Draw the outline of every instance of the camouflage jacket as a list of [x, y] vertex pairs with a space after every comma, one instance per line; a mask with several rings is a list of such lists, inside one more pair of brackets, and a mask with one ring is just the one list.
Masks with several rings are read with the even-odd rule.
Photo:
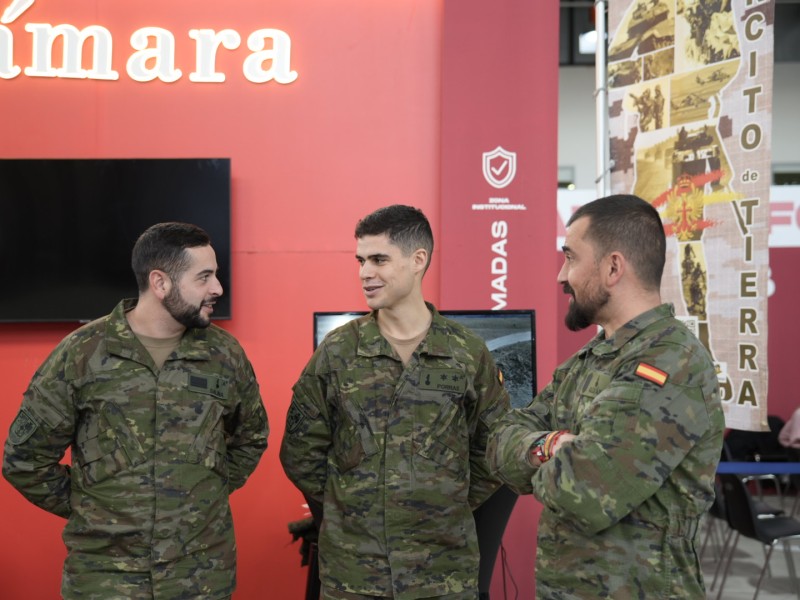
[[[606, 341], [601, 333], [555, 371], [552, 382], [526, 407], [509, 413], [492, 429], [487, 454], [492, 470], [520, 493], [532, 493], [544, 505], [539, 525], [536, 571], [537, 597], [546, 599], [605, 598], [706, 598], [694, 546], [699, 519], [713, 502], [715, 470], [721, 454], [724, 422], [714, 364], [701, 342], [674, 317], [671, 305], [660, 305], [629, 322]], [[562, 445], [554, 458], [536, 470], [527, 459], [533, 442], [544, 433], [565, 428], [578, 437]]]
[[[215, 326], [188, 330], [160, 372], [129, 327], [123, 313], [136, 301], [124, 301], [108, 316], [85, 325], [65, 338], [37, 371], [28, 388], [5, 445], [3, 473], [7, 480], [35, 505], [68, 519], [63, 536], [68, 551], [61, 588], [64, 599], [215, 599], [230, 596], [235, 586], [235, 539], [228, 497], [231, 491], [243, 485], [256, 466], [267, 445], [268, 425], [254, 372], [240, 345], [230, 334]], [[71, 468], [59, 462], [71, 447]]]
[[479, 555], [472, 510], [486, 500], [501, 484], [489, 475], [485, 459], [485, 444], [491, 422], [508, 410], [509, 398], [499, 380], [495, 364], [483, 341], [463, 326], [444, 318], [429, 304], [433, 317], [430, 329], [406, 367], [380, 332], [373, 312], [331, 332], [317, 350], [294, 387], [280, 457], [287, 475], [306, 496], [324, 503], [324, 516], [319, 539], [322, 584], [347, 592], [407, 599], [423, 598], [477, 589]]

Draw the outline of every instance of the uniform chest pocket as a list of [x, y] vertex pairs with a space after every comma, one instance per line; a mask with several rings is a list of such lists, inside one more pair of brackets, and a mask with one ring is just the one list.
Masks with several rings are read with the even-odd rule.
[[227, 479], [227, 447], [222, 417], [225, 409], [220, 402], [212, 401], [204, 402], [204, 414], [201, 419], [197, 432], [187, 454], [187, 461], [194, 463], [200, 463]]
[[345, 373], [335, 373], [333, 381], [334, 394], [331, 400], [336, 417], [333, 424], [332, 439], [333, 461], [341, 474], [353, 469], [362, 463], [364, 459], [377, 453], [378, 449], [368, 413], [376, 423], [384, 423], [392, 394], [393, 387], [378, 381], [374, 370], [354, 369]]
[[98, 410], [87, 412], [79, 424], [73, 454], [74, 462], [78, 465], [84, 484], [90, 486], [103, 481], [122, 471], [137, 466], [146, 460], [144, 450], [128, 424], [121, 409], [114, 402], [103, 402]]
[[350, 426], [343, 426], [339, 423], [333, 437], [333, 450], [334, 460], [337, 468], [340, 473], [344, 473], [349, 471], [360, 465], [364, 458], [366, 457], [360, 437], [354, 427]]
[[[593, 397], [585, 397], [581, 394], [581, 403], [586, 402], [586, 407], [581, 423], [581, 435], [609, 444], [617, 446], [635, 443], [635, 436], [629, 435], [635, 432], [639, 418], [640, 408], [640, 401], [643, 385], [638, 382], [616, 382]], [[592, 392], [588, 389], [587, 394]]]
[[464, 396], [457, 393], [423, 389], [420, 392], [418, 400], [415, 404], [414, 445], [418, 454], [441, 465], [461, 472], [465, 471], [469, 458], [469, 433], [464, 402]]

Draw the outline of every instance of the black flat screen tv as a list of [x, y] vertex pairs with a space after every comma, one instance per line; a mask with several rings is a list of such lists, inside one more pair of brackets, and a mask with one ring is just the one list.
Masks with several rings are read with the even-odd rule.
[[139, 295], [130, 263], [131, 250], [138, 236], [150, 225], [166, 221], [182, 221], [197, 224], [209, 233], [216, 253], [224, 294], [215, 307], [214, 319], [231, 318], [230, 227], [230, 158], [172, 158], [164, 159], [0, 159], [0, 199], [3, 209], [0, 218], [0, 278], [6, 287], [0, 297], [0, 322], [85, 322], [109, 313], [120, 299]]
[[[536, 368], [535, 310], [461, 310], [453, 311], [441, 310], [441, 314], [456, 321], [469, 328], [483, 338], [495, 361], [503, 373], [505, 386], [510, 395], [512, 407], [523, 407], [528, 405], [537, 391]], [[366, 314], [365, 312], [314, 312], [314, 349], [319, 345], [327, 333], [353, 319]]]

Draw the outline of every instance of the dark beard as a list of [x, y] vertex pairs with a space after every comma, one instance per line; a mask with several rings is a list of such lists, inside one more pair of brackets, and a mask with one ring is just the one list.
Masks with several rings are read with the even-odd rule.
[[202, 305], [197, 307], [191, 305], [184, 300], [177, 287], [173, 287], [164, 299], [163, 304], [166, 309], [175, 320], [188, 329], [195, 328], [207, 328], [210, 324], [210, 320], [203, 317], [201, 313]]
[[565, 323], [568, 329], [572, 331], [580, 331], [596, 323], [596, 317], [599, 310], [607, 304], [610, 297], [609, 293], [605, 291], [601, 291], [596, 294], [589, 297], [585, 303], [579, 303], [576, 298], [572, 289], [568, 284], [564, 284], [564, 289], [565, 293], [572, 295], [573, 300], [570, 304], [565, 319]]

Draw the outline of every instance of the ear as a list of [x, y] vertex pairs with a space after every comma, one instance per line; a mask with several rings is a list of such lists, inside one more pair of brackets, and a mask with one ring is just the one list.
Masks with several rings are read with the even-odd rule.
[[606, 282], [607, 286], [612, 287], [619, 283], [627, 269], [627, 262], [624, 256], [617, 251], [613, 251], [604, 259]]
[[168, 275], [164, 271], [158, 270], [152, 270], [149, 275], [149, 287], [156, 297], [162, 300], [170, 292], [172, 285], [172, 281]]
[[422, 248], [418, 248], [412, 255], [412, 262], [415, 272], [424, 272], [426, 267], [428, 263], [428, 252]]

